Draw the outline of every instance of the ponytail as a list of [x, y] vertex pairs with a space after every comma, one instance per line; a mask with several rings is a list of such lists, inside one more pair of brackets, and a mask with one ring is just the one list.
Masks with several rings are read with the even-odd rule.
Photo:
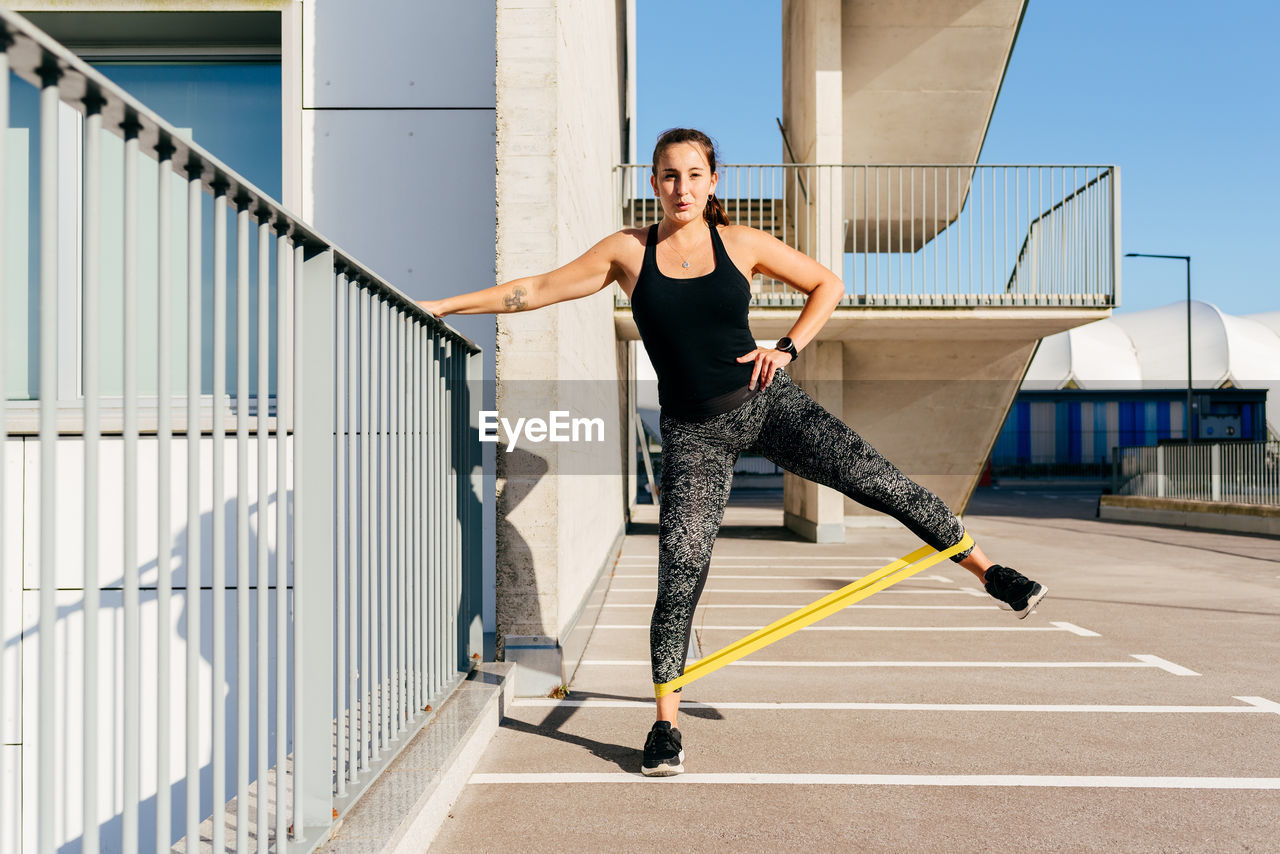
[[[658, 139], [653, 152], [651, 170], [656, 178], [657, 164], [663, 151], [669, 146], [680, 143], [694, 143], [701, 147], [707, 159], [710, 172], [715, 174], [717, 156], [713, 140], [703, 132], [689, 128], [673, 128], [662, 133]], [[730, 222], [719, 200], [711, 193], [704, 209], [704, 218], [710, 227], [721, 225], [728, 226]]]
[[704, 210], [704, 216], [709, 226], [714, 228], [718, 225], [723, 225], [728, 226], [730, 222], [720, 202], [713, 193], [711, 194]]

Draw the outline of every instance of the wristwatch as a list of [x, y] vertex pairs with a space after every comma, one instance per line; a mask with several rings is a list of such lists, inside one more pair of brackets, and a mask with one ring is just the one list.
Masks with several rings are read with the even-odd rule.
[[790, 337], [783, 337], [777, 341], [775, 349], [786, 352], [791, 356], [792, 362], [798, 358], [798, 352]]

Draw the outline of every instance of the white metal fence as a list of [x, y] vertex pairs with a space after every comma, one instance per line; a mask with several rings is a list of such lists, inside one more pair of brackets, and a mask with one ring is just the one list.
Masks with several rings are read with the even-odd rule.
[[1184, 444], [1172, 443], [1157, 446], [1119, 447], [1113, 459], [1112, 488], [1113, 494], [1267, 505], [1280, 505], [1280, 441], [1264, 442], [1231, 442]]
[[[1072, 306], [1116, 305], [1118, 284], [1119, 176], [1114, 165], [878, 165], [726, 164], [719, 167], [720, 178], [716, 193], [731, 221], [765, 230], [841, 275], [847, 290], [842, 305], [969, 306], [997, 305]], [[620, 204], [617, 227], [641, 227], [660, 220], [662, 209], [650, 183], [650, 164], [623, 164], [615, 169]], [[805, 296], [773, 279], [753, 282], [754, 304], [798, 305]], [[619, 305], [629, 304], [619, 287], [615, 293]]]
[[[30, 282], [3, 257], [14, 223], [0, 223], [0, 283], [31, 296], [39, 380], [37, 400], [0, 403], [0, 850], [168, 851], [170, 847], [310, 851], [456, 685], [480, 649], [479, 448], [469, 389], [479, 378], [479, 350], [19, 16], [0, 8], [0, 211], [27, 208], [26, 195], [10, 206], [6, 146], [29, 139], [40, 169], [32, 197], [38, 216], [38, 276]], [[39, 88], [39, 127], [9, 133], [10, 84]], [[59, 172], [59, 112], [77, 110], [82, 157], [76, 175]], [[59, 259], [71, 241], [79, 260], [76, 317], [58, 311]], [[123, 350], [123, 393], [104, 400], [98, 367], [107, 342]], [[121, 221], [122, 271], [103, 270], [103, 222]], [[102, 281], [113, 274], [121, 281], [122, 322], [104, 324]], [[124, 158], [120, 193], [103, 193], [104, 160], [110, 150]], [[155, 281], [157, 313], [139, 312], [139, 280]], [[60, 190], [81, 181], [79, 212], [60, 209]], [[155, 360], [140, 361], [137, 343], [145, 330], [156, 337]], [[170, 320], [185, 302], [185, 338]], [[139, 379], [155, 384], [155, 397], [138, 395]], [[212, 217], [212, 246], [202, 225]]]

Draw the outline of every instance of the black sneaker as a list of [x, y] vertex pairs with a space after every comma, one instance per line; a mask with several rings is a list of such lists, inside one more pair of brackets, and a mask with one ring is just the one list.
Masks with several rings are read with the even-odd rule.
[[1024, 576], [1012, 568], [999, 565], [993, 565], [985, 571], [985, 590], [1009, 610], [1013, 610], [1020, 619], [1024, 619], [1047, 593], [1047, 587]]
[[650, 731], [645, 744], [641, 772], [647, 776], [673, 776], [684, 772], [683, 765], [684, 753], [682, 749], [682, 739], [680, 731], [672, 727], [670, 721], [656, 721]]

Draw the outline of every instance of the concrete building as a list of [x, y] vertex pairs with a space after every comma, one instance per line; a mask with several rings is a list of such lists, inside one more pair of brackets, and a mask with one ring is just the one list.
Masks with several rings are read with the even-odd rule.
[[1187, 438], [1187, 343], [1192, 354], [1192, 403], [1191, 436], [1197, 441], [1262, 441], [1280, 434], [1280, 346], [1275, 312], [1238, 317], [1226, 314], [1210, 303], [1193, 301], [1191, 335], [1188, 342], [1186, 302], [1120, 315], [1047, 337], [1040, 343], [991, 455], [994, 476], [1072, 476], [1109, 479], [1112, 450], [1118, 446], [1152, 445]]
[[[993, 0], [977, 3], [885, 4], [835, 0], [790, 0], [784, 3], [784, 120], [797, 162], [861, 164], [910, 163], [976, 163], [1025, 9], [1022, 0]], [[905, 470], [962, 513], [1002, 417], [1039, 338], [1106, 315], [1107, 303], [1051, 307], [955, 307], [927, 300], [907, 310], [842, 305], [825, 329], [808, 365], [797, 364], [799, 378], [844, 392], [821, 401]], [[844, 524], [878, 524], [882, 518], [828, 489], [789, 481], [788, 524], [821, 540], [842, 538]], [[876, 234], [902, 232], [904, 219], [920, 221], [911, 243], [928, 244], [961, 215], [966, 193], [956, 192], [925, 215], [874, 195]], [[845, 221], [853, 221], [842, 247], [846, 252], [872, 252], [874, 247], [855, 245], [868, 205], [856, 189], [842, 200]], [[759, 334], [768, 334], [790, 321], [775, 310], [761, 310]]]
[[[1118, 294], [1118, 174], [1102, 169], [1084, 177], [1016, 169], [974, 169], [1026, 5], [1020, 0], [902, 5], [841, 0], [787, 0], [782, 4], [783, 118], [790, 163], [814, 164], [783, 171], [781, 198], [753, 199], [741, 221], [770, 229], [844, 275], [848, 296], [791, 372], [814, 398], [851, 425], [904, 470], [962, 513], [1040, 337], [1108, 316]], [[844, 541], [848, 527], [898, 524], [829, 489], [785, 475], [786, 525], [819, 542]], [[801, 301], [775, 283], [760, 281], [749, 321], [758, 339], [776, 339], [789, 330]], [[1091, 232], [1078, 237], [1082, 248], [1050, 243], [1072, 239], [1061, 221], [1082, 214]], [[620, 338], [638, 338], [622, 298], [615, 318]], [[1027, 284], [1038, 260], [1040, 281]]]

